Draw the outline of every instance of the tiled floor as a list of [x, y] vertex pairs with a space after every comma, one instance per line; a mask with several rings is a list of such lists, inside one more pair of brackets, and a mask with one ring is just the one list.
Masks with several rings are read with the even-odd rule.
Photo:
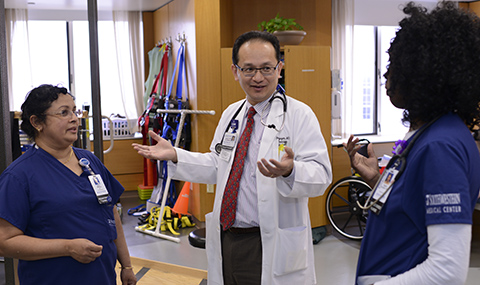
[[[127, 215], [127, 210], [142, 203], [133, 192], [127, 192], [127, 195], [122, 196], [121, 201], [123, 208], [123, 224], [128, 246], [131, 256], [139, 257], [179, 265], [206, 270], [207, 264], [205, 250], [193, 247], [189, 244], [188, 235], [194, 228], [181, 229], [180, 242], [178, 243], [155, 237], [135, 231], [135, 227], [138, 221], [137, 217]], [[314, 246], [317, 278], [318, 284], [339, 285], [344, 285], [354, 284], [355, 271], [360, 244], [360, 242], [346, 239], [334, 233], [333, 233]], [[480, 241], [474, 241], [472, 244], [471, 262], [466, 285], [475, 285], [479, 284], [480, 276]], [[0, 266], [0, 285], [4, 285], [3, 266]], [[200, 224], [196, 227], [201, 227], [204, 225]]]

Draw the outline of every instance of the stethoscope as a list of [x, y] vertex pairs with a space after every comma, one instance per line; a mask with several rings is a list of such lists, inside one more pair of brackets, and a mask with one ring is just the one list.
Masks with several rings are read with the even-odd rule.
[[[357, 205], [363, 210], [368, 210], [378, 203], [391, 189], [393, 185], [400, 177], [404, 173], [406, 166], [406, 159], [411, 149], [416, 141], [427, 128], [440, 118], [439, 116], [423, 126], [416, 132], [411, 140], [401, 154], [394, 155], [389, 162], [385, 168], [384, 173], [386, 173], [388, 169], [394, 169], [398, 170], [398, 171], [386, 190], [375, 200], [372, 203], [371, 199], [373, 196], [373, 192], [369, 196], [367, 200], [363, 206], [357, 199]], [[378, 184], [382, 182], [382, 177], [380, 177], [373, 189], [377, 189]]]
[[[278, 84], [275, 92], [263, 109], [260, 115], [261, 117], [260, 121], [263, 126], [270, 128], [272, 128], [278, 132], [284, 129], [287, 106], [287, 102], [285, 93], [285, 89], [279, 84]], [[282, 124], [278, 130], [275, 124], [266, 124], [263, 120], [264, 114], [267, 109], [272, 103], [276, 99], [282, 100], [283, 106], [283, 117]], [[231, 116], [230, 122], [227, 126], [222, 137], [221, 142], [215, 145], [215, 151], [219, 154], [224, 146], [223, 143], [225, 135], [230, 128], [236, 128], [239, 126], [234, 125], [235, 119], [245, 104], [246, 100], [245, 100], [236, 111], [232, 117]]]
[[[260, 119], [261, 124], [269, 128], [272, 128], [279, 132], [284, 129], [285, 121], [285, 117], [287, 109], [287, 105], [285, 91], [283, 87], [279, 84], [278, 83], [276, 90], [274, 94], [269, 100], [268, 104], [266, 104], [262, 111], [261, 116], [261, 121]], [[283, 105], [283, 118], [281, 127], [278, 130], [275, 125], [276, 124], [270, 124], [268, 125], [263, 121], [264, 113], [269, 105], [271, 106], [272, 102], [276, 99], [278, 99], [282, 101]], [[280, 94], [282, 96], [280, 96], [276, 94]]]

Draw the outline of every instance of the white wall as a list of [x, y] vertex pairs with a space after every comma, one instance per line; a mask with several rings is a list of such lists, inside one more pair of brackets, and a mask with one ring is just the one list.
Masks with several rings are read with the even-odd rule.
[[[48, 10], [32, 9], [28, 9], [28, 20], [49, 20], [53, 21], [54, 20], [73, 21], [78, 20], [76, 21], [88, 20], [88, 11], [84, 10]], [[99, 20], [113, 20], [112, 11], [106, 11], [102, 10], [97, 12], [97, 16]]]
[[[399, 0], [354, 0], [355, 6], [354, 11], [355, 21], [355, 25], [398, 26], [399, 21], [405, 17], [405, 15], [402, 11], [404, 5], [410, 1], [407, 0], [403, 1]], [[435, 7], [437, 3], [437, 0], [426, 0], [422, 1], [414, 1], [418, 4], [420, 4], [428, 9]]]

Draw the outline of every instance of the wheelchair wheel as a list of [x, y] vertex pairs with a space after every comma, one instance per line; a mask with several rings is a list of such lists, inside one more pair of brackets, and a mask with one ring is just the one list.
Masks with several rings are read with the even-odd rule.
[[362, 240], [367, 221], [368, 211], [362, 209], [358, 206], [357, 201], [363, 206], [371, 193], [371, 188], [363, 179], [357, 176], [352, 176], [340, 179], [333, 185], [328, 193], [326, 200], [326, 207], [328, 219], [335, 230], [344, 237], [355, 240]]

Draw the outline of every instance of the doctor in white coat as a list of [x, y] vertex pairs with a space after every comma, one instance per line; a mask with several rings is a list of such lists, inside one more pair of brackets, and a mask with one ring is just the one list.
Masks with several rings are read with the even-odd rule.
[[[206, 246], [208, 262], [208, 284], [316, 284], [311, 227], [308, 206], [308, 198], [322, 195], [332, 180], [331, 167], [325, 142], [317, 119], [310, 107], [276, 90], [283, 64], [280, 60], [280, 47], [276, 37], [265, 32], [251, 31], [237, 38], [233, 50], [232, 73], [246, 94], [246, 99], [232, 104], [223, 112], [208, 153], [195, 153], [172, 147], [171, 144], [151, 131], [150, 135], [159, 142], [154, 146], [133, 145], [139, 154], [151, 159], [170, 160], [169, 171], [173, 178], [187, 181], [217, 185], [213, 211], [206, 216]], [[239, 187], [235, 221], [231, 229], [224, 230], [219, 220], [225, 188], [230, 172], [240, 134], [245, 127], [247, 112], [252, 105], [255, 109], [254, 125]], [[233, 145], [224, 139], [231, 137], [234, 133]], [[237, 128], [230, 123], [237, 120]]]

